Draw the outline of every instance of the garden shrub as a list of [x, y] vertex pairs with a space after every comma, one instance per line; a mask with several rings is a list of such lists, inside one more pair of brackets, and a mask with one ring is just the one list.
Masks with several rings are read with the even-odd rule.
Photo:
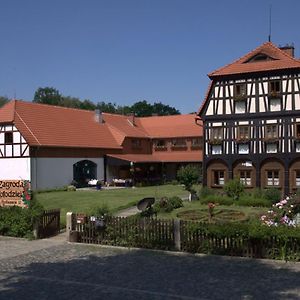
[[35, 223], [38, 219], [43, 211], [43, 207], [33, 198], [30, 202], [29, 208], [22, 208], [17, 206], [5, 207], [0, 207], [0, 235], [3, 235], [17, 237], [24, 237], [33, 238], [33, 228]]
[[176, 209], [182, 207], [183, 207], [183, 202], [181, 198], [177, 196], [174, 196], [170, 198], [169, 197], [169, 201], [175, 210]]
[[224, 189], [224, 190], [229, 197], [233, 198], [233, 200], [238, 200], [243, 192], [244, 192], [244, 186], [240, 181], [238, 178], [233, 178], [235, 179], [230, 180], [225, 184]]
[[225, 195], [214, 194], [210, 194], [204, 198], [200, 198], [200, 203], [204, 204], [213, 203], [221, 205], [232, 205], [234, 203], [233, 199]]
[[270, 203], [275, 203], [279, 201], [280, 201], [281, 197], [281, 191], [275, 188], [269, 188], [264, 191], [264, 198], [270, 201], [272, 202]]
[[263, 197], [257, 198], [252, 194], [248, 194], [244, 193], [235, 203], [237, 205], [243, 206], [262, 207], [270, 207], [272, 203], [268, 200]]
[[200, 189], [199, 193], [199, 197], [200, 199], [202, 198], [206, 198], [208, 196], [213, 195], [215, 194], [214, 190], [211, 189], [206, 186], [202, 186]]
[[100, 206], [93, 209], [92, 208], [91, 215], [92, 215], [96, 217], [109, 216], [111, 215], [111, 212], [107, 204], [105, 203]]
[[174, 210], [172, 209], [176, 209], [184, 206], [183, 205], [182, 199], [176, 196], [175, 196], [170, 198], [166, 197], [162, 197], [159, 201], [154, 204], [153, 209], [156, 212], [162, 211], [165, 212], [170, 212]]
[[189, 191], [191, 190], [192, 186], [198, 182], [199, 180], [199, 173], [200, 171], [198, 167], [191, 165], [187, 165], [182, 167], [177, 171], [177, 178], [180, 183], [184, 185], [186, 190]]

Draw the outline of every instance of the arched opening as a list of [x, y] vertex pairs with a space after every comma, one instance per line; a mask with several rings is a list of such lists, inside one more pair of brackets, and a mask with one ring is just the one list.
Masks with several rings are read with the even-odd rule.
[[256, 170], [251, 160], [240, 160], [236, 161], [233, 165], [233, 177], [235, 178], [239, 178], [246, 188], [251, 188], [255, 187], [256, 183]]
[[291, 164], [289, 168], [289, 191], [292, 192], [296, 192], [299, 188], [300, 190], [300, 159], [295, 159]]
[[226, 163], [221, 160], [215, 160], [211, 162], [210, 162], [207, 168], [207, 186], [210, 188], [223, 188], [225, 184], [228, 180], [228, 168], [226, 164]]
[[280, 160], [276, 159], [269, 159], [264, 161], [261, 165], [261, 187], [264, 188], [274, 188], [283, 189], [284, 185], [284, 165]]
[[89, 160], [83, 160], [78, 162], [73, 165], [73, 178], [78, 184], [78, 186], [87, 186], [89, 181], [92, 179], [97, 179], [97, 164]]

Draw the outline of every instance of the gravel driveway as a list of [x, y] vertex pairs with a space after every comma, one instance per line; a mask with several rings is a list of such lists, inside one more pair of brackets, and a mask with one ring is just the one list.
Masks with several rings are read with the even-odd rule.
[[0, 237], [0, 299], [126, 299], [158, 299], [162, 300], [169, 299], [275, 299], [300, 299], [300, 263], [287, 263], [275, 261], [215, 256], [204, 256], [132, 249], [123, 249], [66, 243], [63, 236], [54, 238], [30, 242], [22, 239]]

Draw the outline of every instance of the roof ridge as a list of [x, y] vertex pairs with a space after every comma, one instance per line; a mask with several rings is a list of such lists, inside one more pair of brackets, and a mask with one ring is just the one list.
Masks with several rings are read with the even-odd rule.
[[237, 59], [230, 63], [229, 63], [222, 67], [216, 69], [208, 74], [208, 77], [213, 76], [213, 72], [214, 73], [218, 71], [219, 72], [231, 65], [232, 65], [240, 61], [243, 57], [248, 56], [250, 56], [250, 54], [256, 52], [257, 50], [265, 45], [270, 44], [268, 43], [273, 44], [270, 42], [266, 42], [264, 43], [252, 50], [246, 54], [242, 56], [241, 56]]
[[88, 110], [79, 108], [67, 107], [56, 105], [47, 104], [43, 103], [38, 103], [30, 101], [21, 100], [19, 99], [17, 99], [12, 101], [15, 101], [25, 104], [41, 106], [45, 106], [49, 107], [63, 109], [73, 110], [85, 112], [89, 112], [89, 113], [93, 112], [92, 110]]
[[17, 115], [21, 121], [32, 135], [38, 143], [40, 146], [41, 144], [37, 138], [31, 130], [27, 125], [26, 123], [15, 109], [16, 116]]

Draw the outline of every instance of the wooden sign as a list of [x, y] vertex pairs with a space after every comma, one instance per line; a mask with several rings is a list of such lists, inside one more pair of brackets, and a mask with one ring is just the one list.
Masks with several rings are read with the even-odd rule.
[[31, 199], [31, 195], [30, 182], [25, 180], [0, 180], [0, 206], [13, 206], [28, 207], [29, 203]]

